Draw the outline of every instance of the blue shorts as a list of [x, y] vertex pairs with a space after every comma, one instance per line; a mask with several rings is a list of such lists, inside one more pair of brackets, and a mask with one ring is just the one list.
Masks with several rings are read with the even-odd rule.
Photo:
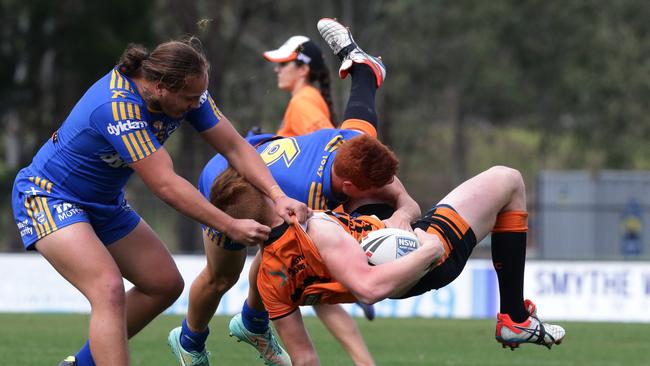
[[34, 244], [40, 239], [62, 228], [75, 223], [82, 222], [90, 223], [98, 237], [106, 246], [124, 237], [134, 229], [141, 220], [140, 216], [130, 207], [122, 195], [116, 204], [89, 202], [85, 202], [64, 192], [59, 192], [51, 182], [36, 176], [31, 176], [23, 170], [18, 175], [15, 180], [12, 195], [12, 203], [14, 218], [21, 236], [25, 250], [35, 250]]
[[217, 246], [228, 250], [237, 251], [246, 249], [245, 245], [237, 243], [233, 241], [229, 238], [215, 229], [202, 225], [203, 232], [210, 238], [211, 242]]

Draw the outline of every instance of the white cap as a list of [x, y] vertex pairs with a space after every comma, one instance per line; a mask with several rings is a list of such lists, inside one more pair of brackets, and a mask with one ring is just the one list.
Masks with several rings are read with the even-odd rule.
[[[281, 62], [287, 62], [292, 61], [298, 58], [299, 54], [298, 50], [300, 46], [310, 40], [307, 36], [297, 35], [289, 38], [282, 46], [277, 49], [269, 51], [263, 53], [263, 56], [269, 61], [278, 63]], [[301, 54], [299, 55], [308, 58], [306, 59], [300, 59], [305, 63], [309, 64], [311, 60], [307, 55]]]

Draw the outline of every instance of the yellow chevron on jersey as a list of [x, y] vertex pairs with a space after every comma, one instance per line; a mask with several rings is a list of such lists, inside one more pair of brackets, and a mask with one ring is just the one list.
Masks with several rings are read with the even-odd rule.
[[47, 193], [51, 193], [52, 186], [53, 186], [52, 182], [51, 182], [46, 179], [36, 176], [29, 176], [29, 181], [34, 183], [39, 186], [43, 189], [46, 190]]
[[123, 89], [129, 91], [133, 91], [130, 87], [130, 83], [115, 69], [113, 69], [111, 73], [111, 77], [109, 85], [110, 90], [117, 89]]
[[140, 106], [137, 104], [126, 102], [112, 102], [111, 105], [112, 113], [114, 121], [117, 122], [121, 120], [141, 120]]
[[151, 139], [147, 130], [138, 130], [121, 136], [121, 138], [130, 155], [132, 161], [134, 162], [142, 159], [152, 154], [156, 149], [154, 145], [152, 144]]
[[326, 201], [325, 196], [323, 193], [323, 186], [321, 183], [313, 182], [310, 185], [308, 202], [307, 203], [308, 207], [315, 210], [322, 210], [326, 208]]
[[25, 206], [27, 210], [28, 217], [32, 220], [32, 224], [35, 229], [37, 236], [39, 239], [43, 237], [44, 236], [43, 229], [39, 223], [37, 221], [34, 212], [36, 209], [35, 205], [33, 201], [35, 197], [29, 196], [25, 201]]
[[26, 198], [25, 203], [29, 217], [31, 218], [39, 239], [57, 230], [57, 227], [52, 216], [47, 203], [47, 198], [42, 196], [30, 196]]

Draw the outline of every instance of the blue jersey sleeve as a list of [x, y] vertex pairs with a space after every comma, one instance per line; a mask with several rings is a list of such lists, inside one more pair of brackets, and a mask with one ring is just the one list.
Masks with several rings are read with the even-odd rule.
[[186, 119], [198, 132], [202, 132], [216, 125], [224, 116], [210, 95], [208, 91], [205, 91], [201, 98], [199, 107], [191, 111], [186, 115]]
[[143, 119], [142, 107], [139, 104], [128, 101], [116, 101], [103, 104], [92, 113], [90, 119], [91, 124], [109, 143], [126, 163], [132, 163], [147, 157], [162, 147], [151, 130], [148, 122]]

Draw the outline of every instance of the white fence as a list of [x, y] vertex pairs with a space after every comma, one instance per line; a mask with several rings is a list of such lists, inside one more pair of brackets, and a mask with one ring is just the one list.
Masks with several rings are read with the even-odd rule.
[[[630, 262], [605, 262], [531, 261], [526, 264], [525, 295], [537, 304], [541, 317], [551, 319], [590, 321], [611, 321], [650, 322], [650, 263]], [[81, 294], [69, 284], [38, 254], [0, 254], [0, 312], [89, 312], [89, 306]], [[378, 317], [390, 317], [493, 318], [498, 310], [498, 285], [490, 260], [473, 260], [468, 263], [462, 275], [450, 285], [438, 291], [432, 291], [417, 297], [399, 301], [385, 300], [375, 305]], [[179, 300], [168, 309], [167, 313], [184, 314], [187, 309], [189, 286], [206, 262], [203, 256], [174, 256], [186, 283], [186, 288]], [[225, 315], [239, 312], [247, 292], [248, 283], [246, 274], [249, 266], [249, 260], [239, 281], [223, 298], [217, 314]], [[345, 305], [353, 316], [362, 316], [361, 309], [353, 305]], [[314, 314], [308, 306], [302, 310], [307, 314]]]

